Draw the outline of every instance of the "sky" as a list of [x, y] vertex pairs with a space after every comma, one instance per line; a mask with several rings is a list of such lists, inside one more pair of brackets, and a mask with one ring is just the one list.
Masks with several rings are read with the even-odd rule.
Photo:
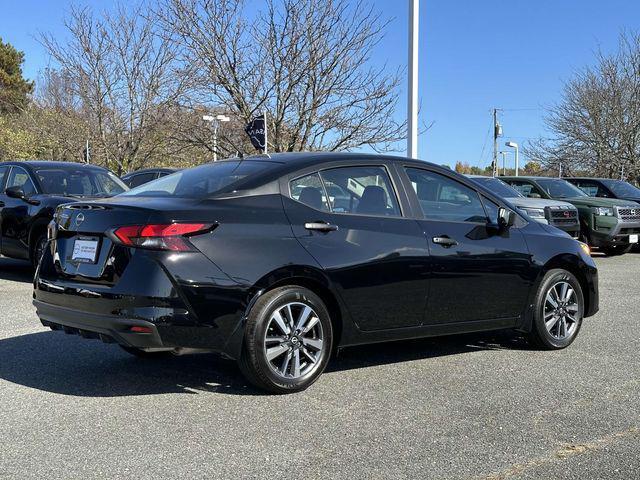
[[[640, 31], [640, 0], [420, 0], [419, 96], [421, 125], [433, 125], [419, 137], [419, 158], [440, 164], [454, 165], [456, 161], [482, 166], [490, 165], [493, 145], [491, 134], [491, 108], [499, 108], [504, 137], [500, 139], [500, 149], [505, 150], [504, 141], [511, 140], [523, 145], [529, 140], [549, 135], [544, 126], [545, 109], [561, 101], [563, 84], [577, 71], [593, 63], [598, 48], [608, 53], [616, 50], [620, 31]], [[49, 32], [58, 37], [65, 37], [64, 18], [72, 2], [63, 0], [0, 0], [0, 37], [26, 53], [24, 75], [33, 80], [50, 62], [37, 39], [39, 32]], [[407, 68], [408, 0], [370, 0], [383, 17], [390, 20], [383, 42], [378, 46], [373, 62], [395, 68]], [[114, 1], [76, 0], [74, 4], [89, 5], [98, 10], [113, 8]], [[406, 91], [402, 91], [397, 113], [399, 120], [406, 116]], [[249, 0], [248, 4], [260, 4], [262, 0]]]

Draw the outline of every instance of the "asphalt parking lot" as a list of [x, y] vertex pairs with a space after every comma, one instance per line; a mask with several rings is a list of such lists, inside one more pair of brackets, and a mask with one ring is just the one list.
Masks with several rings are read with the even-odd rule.
[[233, 363], [206, 354], [151, 361], [137, 360], [113, 346], [41, 328], [31, 305], [31, 273], [27, 265], [0, 258], [0, 478], [112, 478], [116, 477], [325, 478], [638, 478], [640, 474], [640, 297], [639, 293], [640, 253], [613, 258], [596, 258], [600, 270], [601, 312], [586, 322], [576, 342], [564, 352], [532, 351], [518, 338], [502, 334], [450, 337], [355, 348], [344, 351], [315, 385], [301, 394], [268, 397], [246, 385]]

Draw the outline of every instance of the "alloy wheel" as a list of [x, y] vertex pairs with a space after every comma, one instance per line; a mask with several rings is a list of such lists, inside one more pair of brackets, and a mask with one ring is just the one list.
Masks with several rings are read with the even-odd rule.
[[579, 319], [580, 309], [577, 295], [571, 284], [565, 281], [559, 281], [552, 285], [547, 292], [544, 305], [544, 320], [547, 331], [554, 339], [563, 340], [573, 337], [579, 325]]
[[325, 353], [323, 348], [324, 342], [323, 330], [319, 317], [312, 307], [304, 303], [291, 301], [273, 312], [267, 325], [264, 341], [264, 353], [271, 370], [279, 376], [286, 379], [298, 379], [313, 372], [320, 365], [322, 357]]

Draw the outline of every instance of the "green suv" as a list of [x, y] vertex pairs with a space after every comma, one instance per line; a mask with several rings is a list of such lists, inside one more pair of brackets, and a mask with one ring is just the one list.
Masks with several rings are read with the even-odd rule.
[[504, 181], [512, 186], [526, 197], [562, 200], [570, 203], [577, 207], [579, 213], [581, 228], [581, 239], [590, 245], [599, 248], [608, 255], [616, 255], [628, 252], [638, 241], [640, 233], [640, 221], [638, 217], [640, 210], [640, 204], [629, 200], [598, 198], [591, 197], [575, 186], [561, 178], [537, 177], [520, 177], [499, 177]]

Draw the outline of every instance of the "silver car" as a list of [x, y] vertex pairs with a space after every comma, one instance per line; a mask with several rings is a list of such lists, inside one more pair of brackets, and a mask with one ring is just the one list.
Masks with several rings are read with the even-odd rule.
[[554, 200], [531, 198], [525, 197], [516, 190], [498, 178], [494, 177], [467, 175], [469, 177], [495, 194], [505, 199], [517, 207], [520, 211], [536, 221], [554, 226], [566, 232], [574, 238], [578, 238], [580, 231], [578, 212], [575, 206], [567, 202]]

